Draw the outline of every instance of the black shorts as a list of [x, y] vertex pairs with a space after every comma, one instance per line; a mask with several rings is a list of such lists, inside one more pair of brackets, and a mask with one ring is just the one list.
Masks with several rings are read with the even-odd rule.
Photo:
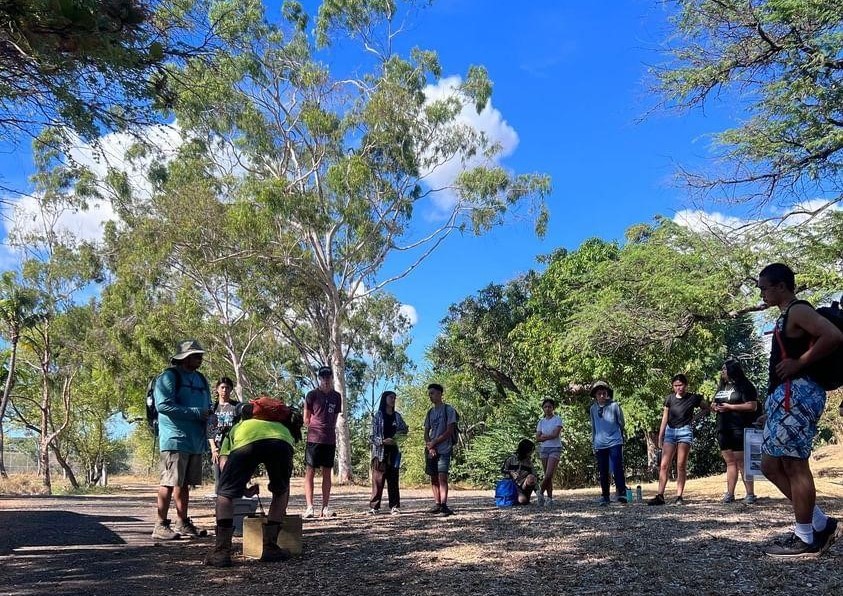
[[336, 449], [336, 445], [332, 444], [312, 443], [308, 442], [306, 446], [305, 457], [305, 465], [312, 468], [333, 468]]
[[741, 452], [744, 451], [744, 429], [726, 429], [718, 432], [718, 444], [721, 451], [729, 450]]
[[280, 439], [263, 439], [246, 445], [237, 449], [229, 454], [225, 465], [221, 472], [217, 494], [229, 498], [240, 498], [258, 465], [263, 463], [267, 471], [270, 492], [282, 494], [288, 490], [293, 468], [293, 447], [285, 441]]

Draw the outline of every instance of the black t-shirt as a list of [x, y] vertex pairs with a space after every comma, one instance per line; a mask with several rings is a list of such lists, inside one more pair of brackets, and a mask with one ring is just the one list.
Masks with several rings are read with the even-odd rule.
[[668, 418], [668, 426], [675, 429], [691, 424], [694, 409], [700, 406], [703, 399], [702, 395], [691, 393], [686, 393], [683, 397], [679, 398], [675, 394], [671, 394], [666, 397], [663, 405], [669, 409]]
[[397, 429], [396, 418], [394, 412], [392, 414], [388, 414], [384, 412], [383, 417], [383, 438], [394, 438]]
[[[752, 426], [754, 415], [754, 411], [742, 412], [729, 411], [717, 413], [717, 428], [719, 432], [726, 432], [740, 430]], [[715, 394], [713, 402], [718, 403], [740, 404], [752, 401], [757, 401], [757, 392], [751, 385], [742, 392], [729, 384]]]

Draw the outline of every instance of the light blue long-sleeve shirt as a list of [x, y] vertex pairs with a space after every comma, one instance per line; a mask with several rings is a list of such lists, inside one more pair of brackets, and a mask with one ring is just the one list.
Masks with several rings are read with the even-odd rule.
[[601, 407], [596, 401], [591, 405], [589, 414], [592, 424], [592, 441], [594, 450], [604, 449], [620, 445], [624, 443], [624, 428], [625, 424], [623, 414], [619, 405], [615, 401], [610, 401]]

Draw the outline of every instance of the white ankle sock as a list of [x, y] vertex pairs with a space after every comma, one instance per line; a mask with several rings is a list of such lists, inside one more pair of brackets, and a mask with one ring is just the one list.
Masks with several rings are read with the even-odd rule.
[[818, 505], [815, 505], [813, 512], [812, 521], [812, 526], [815, 531], [820, 532], [825, 530], [828, 518]]
[[795, 526], [794, 533], [804, 542], [808, 544], [813, 544], [813, 529], [811, 524], [807, 523], [806, 524], [796, 523]]

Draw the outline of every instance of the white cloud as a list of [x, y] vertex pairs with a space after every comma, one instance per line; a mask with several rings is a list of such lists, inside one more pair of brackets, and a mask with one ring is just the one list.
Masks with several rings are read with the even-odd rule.
[[[500, 160], [512, 154], [518, 145], [519, 141], [518, 134], [504, 119], [500, 111], [489, 101], [483, 110], [478, 114], [472, 102], [466, 101], [462, 110], [456, 118], [456, 124], [465, 125], [485, 134], [491, 143], [500, 145], [500, 151], [491, 161], [499, 165]], [[486, 160], [484, 156], [479, 155], [463, 160], [461, 156], [457, 156], [431, 170], [422, 173], [431, 188], [445, 188], [451, 186], [460, 172], [465, 169], [478, 166]], [[424, 92], [429, 102], [443, 99], [459, 93], [458, 89], [463, 81], [458, 75], [441, 79], [436, 85], [426, 85]], [[433, 199], [434, 205], [442, 212], [449, 212], [458, 199], [451, 191], [443, 191], [434, 194]]]
[[706, 233], [715, 230], [721, 232], [735, 231], [744, 227], [752, 221], [730, 216], [717, 212], [708, 212], [701, 210], [681, 210], [675, 214], [673, 221], [678, 224], [695, 232], [702, 233]]
[[[111, 169], [126, 173], [135, 192], [150, 194], [151, 188], [145, 174], [151, 158], [140, 159], [136, 164], [126, 160], [126, 151], [137, 142], [137, 137], [122, 133], [111, 133], [101, 138], [96, 146], [79, 142], [69, 150], [69, 158], [77, 164], [88, 168], [101, 181]], [[89, 200], [86, 210], [69, 210], [61, 214], [56, 223], [55, 231], [60, 234], [74, 237], [79, 240], [95, 242], [101, 240], [105, 223], [117, 218], [109, 199]], [[41, 224], [38, 197], [31, 195], [6, 200], [3, 207], [2, 224], [6, 240], [13, 230], [18, 233], [36, 231]], [[173, 156], [182, 142], [178, 126], [157, 125], [146, 128], [137, 133], [161, 153], [157, 156], [167, 159]], [[13, 264], [20, 260], [20, 255], [11, 247], [4, 245], [0, 250], [0, 263]]]
[[399, 308], [399, 313], [405, 317], [409, 322], [411, 326], [415, 326], [418, 322], [418, 314], [416, 309], [414, 306], [407, 304], [402, 304]]

